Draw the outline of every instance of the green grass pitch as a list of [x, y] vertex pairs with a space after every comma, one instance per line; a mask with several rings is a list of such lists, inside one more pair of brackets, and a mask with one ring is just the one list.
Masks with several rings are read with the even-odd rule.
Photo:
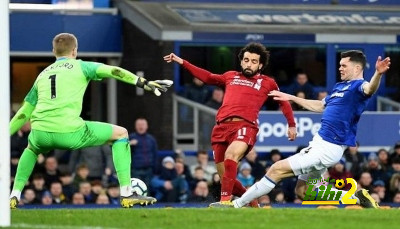
[[320, 229], [331, 228], [361, 228], [365, 229], [376, 228], [399, 228], [400, 209], [345, 209], [341, 208], [337, 209], [285, 208], [257, 209], [220, 209], [198, 208], [135, 208], [131, 209], [19, 209], [11, 211], [11, 216], [12, 228], [16, 228], [71, 229], [79, 228], [86, 229], [95, 229], [128, 228], [147, 229], [151, 228], [158, 229], [209, 229], [217, 229], [221, 228], [232, 229], [236, 228], [244, 229], [248, 228], [252, 229], [263, 228], [261, 229], [278, 228], [316, 228]]

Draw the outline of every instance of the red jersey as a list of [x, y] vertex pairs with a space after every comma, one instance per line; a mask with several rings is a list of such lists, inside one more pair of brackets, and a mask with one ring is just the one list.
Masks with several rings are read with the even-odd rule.
[[[278, 86], [275, 81], [275, 80], [265, 75], [257, 74], [252, 77], [245, 77], [241, 72], [233, 71], [228, 71], [221, 75], [212, 73], [208, 71], [193, 65], [184, 59], [183, 67], [189, 71], [193, 76], [201, 80], [206, 84], [215, 85], [225, 89], [225, 93], [222, 105], [218, 110], [216, 118], [217, 122], [230, 117], [239, 117], [255, 124], [257, 123], [258, 115], [261, 108], [266, 101], [268, 97], [269, 92], [275, 90], [279, 90]], [[280, 105], [282, 111], [287, 120], [290, 127], [295, 127], [293, 112], [290, 103], [287, 101], [277, 101]]]

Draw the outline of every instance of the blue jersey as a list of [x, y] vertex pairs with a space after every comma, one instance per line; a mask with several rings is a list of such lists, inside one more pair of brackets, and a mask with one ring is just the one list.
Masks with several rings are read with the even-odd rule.
[[330, 94], [324, 99], [325, 105], [325, 109], [322, 116], [321, 123], [321, 127], [318, 133], [325, 140], [334, 144], [352, 146], [356, 146], [356, 139], [357, 125], [361, 115], [367, 105], [370, 96], [365, 95], [361, 86], [368, 81], [361, 79], [359, 80], [346, 81], [337, 83]]

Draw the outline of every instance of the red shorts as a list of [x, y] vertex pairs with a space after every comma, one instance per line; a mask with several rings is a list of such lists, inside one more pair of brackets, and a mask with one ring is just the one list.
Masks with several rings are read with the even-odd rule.
[[216, 164], [224, 161], [225, 155], [226, 150], [230, 144], [234, 141], [240, 141], [245, 142], [248, 146], [248, 150], [244, 153], [246, 154], [252, 149], [256, 141], [256, 137], [258, 132], [258, 127], [255, 125], [246, 121], [233, 121], [231, 122], [223, 122], [218, 124], [214, 126], [211, 137], [211, 141], [213, 150], [214, 160]]

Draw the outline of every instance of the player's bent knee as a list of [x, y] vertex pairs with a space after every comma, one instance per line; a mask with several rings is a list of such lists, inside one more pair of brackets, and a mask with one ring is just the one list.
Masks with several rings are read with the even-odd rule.
[[128, 138], [128, 132], [126, 128], [118, 126], [114, 126], [113, 130], [114, 134], [113, 132], [113, 137], [116, 141], [116, 139]]

